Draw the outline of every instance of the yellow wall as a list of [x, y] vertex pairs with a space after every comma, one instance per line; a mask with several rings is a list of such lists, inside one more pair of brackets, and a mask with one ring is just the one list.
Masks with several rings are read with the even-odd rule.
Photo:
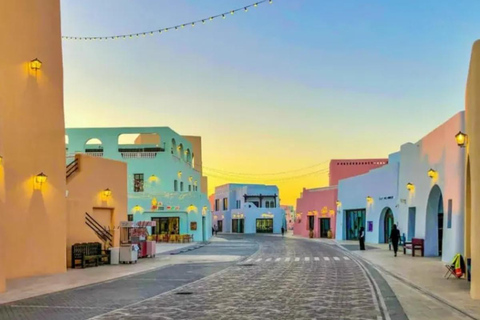
[[[0, 220], [3, 246], [1, 263], [3, 267], [5, 278], [12, 278], [54, 273], [65, 271], [66, 226], [65, 221], [65, 164], [62, 55], [60, 21], [60, 0], [16, 0], [2, 2], [0, 13], [0, 82], [0, 121], [5, 185], [2, 186], [5, 198]], [[49, 178], [42, 191], [33, 189], [33, 177], [43, 171]], [[44, 63], [40, 71], [35, 72], [30, 69], [28, 62], [36, 57]]]
[[[76, 155], [80, 169], [69, 178], [67, 186], [68, 193], [67, 202], [67, 261], [69, 268], [71, 265], [71, 246], [76, 243], [87, 242], [102, 242], [90, 228], [85, 223], [85, 212], [87, 212], [97, 220], [102, 226], [111, 227], [118, 227], [120, 221], [127, 221], [127, 163], [101, 158], [92, 157], [87, 155]], [[119, 237], [120, 233], [118, 229], [114, 229], [114, 246], [119, 246]], [[108, 188], [112, 191], [111, 198], [105, 199], [102, 195], [102, 191]]]
[[466, 232], [467, 240], [471, 243], [465, 247], [470, 251], [470, 256], [472, 260], [471, 275], [472, 273], [471, 292], [471, 297], [475, 299], [480, 299], [480, 268], [480, 233], [477, 231], [480, 230], [480, 126], [479, 128], [480, 121], [480, 40], [474, 43], [472, 51], [466, 93], [466, 125], [468, 138], [467, 151], [469, 162], [470, 176], [466, 178], [468, 187], [466, 192], [470, 192], [466, 199], [471, 201], [466, 206], [467, 212], [466, 223], [466, 227], [470, 228], [470, 232]]

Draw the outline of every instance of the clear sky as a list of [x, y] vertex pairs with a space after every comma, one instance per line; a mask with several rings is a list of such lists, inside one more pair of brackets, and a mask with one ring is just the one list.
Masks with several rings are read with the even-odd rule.
[[[282, 204], [294, 204], [303, 187], [318, 187], [327, 185], [326, 164], [310, 167], [334, 158], [386, 157], [403, 143], [416, 141], [464, 107], [464, 92], [471, 46], [480, 35], [480, 1], [476, 0], [364, 0], [274, 0], [272, 5], [266, 4], [197, 26], [139, 39], [108, 41], [64, 41], [65, 110], [67, 127], [114, 126], [168, 126], [183, 135], [200, 135], [203, 139], [203, 161], [208, 170], [210, 192], [217, 185], [229, 182], [264, 182], [280, 186]], [[104, 0], [62, 0], [62, 33], [71, 36], [95, 36], [139, 32], [171, 26], [238, 8], [253, 2], [249, 0]], [[305, 168], [311, 168], [279, 175], [264, 175]], [[226, 172], [247, 173], [252, 175], [239, 175]]]

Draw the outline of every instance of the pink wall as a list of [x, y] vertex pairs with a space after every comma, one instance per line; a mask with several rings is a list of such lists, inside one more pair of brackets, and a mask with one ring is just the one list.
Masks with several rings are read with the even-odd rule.
[[388, 163], [388, 159], [383, 158], [381, 159], [356, 159], [332, 160], [330, 161], [329, 174], [330, 174], [329, 185], [332, 186], [338, 185], [338, 181], [343, 179], [362, 174], [366, 173], [371, 170], [382, 166]]
[[[118, 227], [120, 221], [127, 221], [127, 164], [123, 162], [83, 155], [75, 155], [79, 165], [79, 170], [68, 179], [67, 188], [68, 192], [67, 203], [67, 266], [71, 266], [71, 246], [76, 243], [87, 242], [102, 242], [90, 228], [85, 225], [85, 212], [87, 212], [104, 227]], [[120, 243], [119, 238], [119, 229], [113, 229], [114, 241], [113, 246], [118, 247]], [[107, 200], [102, 195], [102, 191], [108, 188], [113, 192]]]
[[[313, 189], [306, 189], [304, 188], [300, 198], [298, 198], [296, 207], [297, 217], [294, 227], [294, 235], [297, 235], [307, 237], [309, 236], [308, 221], [309, 221], [308, 212], [317, 211], [317, 214], [314, 219], [314, 237], [320, 237], [320, 218], [330, 218], [330, 226], [332, 233], [332, 238], [335, 238], [336, 214], [337, 189], [335, 185], [334, 187], [319, 188]], [[298, 216], [301, 215], [301, 220], [299, 221]], [[321, 212], [326, 210], [326, 212]]]

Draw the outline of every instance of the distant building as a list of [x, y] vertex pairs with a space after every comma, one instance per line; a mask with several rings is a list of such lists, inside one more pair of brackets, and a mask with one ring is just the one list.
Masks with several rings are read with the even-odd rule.
[[313, 237], [335, 237], [336, 229], [337, 196], [338, 190], [337, 185], [339, 180], [365, 173], [373, 169], [381, 167], [388, 163], [388, 159], [344, 159], [342, 160], [331, 160], [329, 166], [329, 186], [321, 188], [308, 189], [304, 188], [300, 196], [297, 200], [296, 209], [296, 219], [294, 227], [294, 234], [306, 237], [310, 236], [310, 229], [313, 233]]
[[134, 221], [151, 220], [157, 222], [157, 226], [150, 231], [154, 234], [194, 234], [194, 241], [205, 241], [211, 236], [211, 214], [210, 207], [206, 194], [202, 192], [206, 177], [202, 176], [201, 166], [196, 165], [201, 162], [201, 140], [197, 137], [183, 137], [168, 127], [140, 127], [136, 128], [89, 128], [67, 129], [68, 142], [67, 153], [85, 153], [93, 156], [106, 158], [126, 162], [128, 169], [128, 207], [129, 219]]
[[281, 208], [284, 209], [285, 213], [285, 215], [287, 230], [293, 230], [294, 225], [295, 221], [295, 210], [294, 206], [290, 205], [281, 205]]
[[217, 227], [219, 232], [234, 233], [280, 233], [282, 226], [286, 227], [285, 220], [285, 212], [280, 206], [278, 195], [278, 187], [270, 185], [250, 184], [228, 184], [216, 187], [214, 199], [213, 216], [213, 224]]

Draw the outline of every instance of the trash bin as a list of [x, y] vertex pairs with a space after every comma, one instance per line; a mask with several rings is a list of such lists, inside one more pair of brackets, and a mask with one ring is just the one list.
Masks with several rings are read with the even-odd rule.
[[120, 248], [118, 247], [114, 247], [110, 248], [110, 264], [114, 265], [115, 264], [119, 264]]
[[471, 279], [471, 258], [467, 258], [467, 279], [470, 283]]

